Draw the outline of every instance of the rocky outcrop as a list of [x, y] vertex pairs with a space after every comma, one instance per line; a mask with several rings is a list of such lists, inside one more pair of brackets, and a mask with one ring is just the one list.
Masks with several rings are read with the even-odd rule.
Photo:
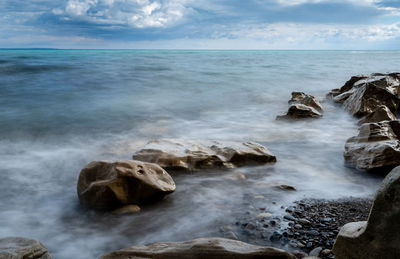
[[400, 132], [400, 121], [394, 120], [396, 121], [385, 121], [377, 123], [370, 123], [364, 124], [360, 127], [358, 136], [348, 139], [345, 145], [345, 151], [344, 156], [346, 161], [359, 169], [366, 170], [381, 170], [381, 172], [387, 172], [386, 169], [390, 169], [400, 164], [400, 144], [399, 140]]
[[174, 171], [177, 170], [191, 171], [199, 169], [216, 168], [233, 168], [248, 165], [256, 165], [276, 162], [276, 157], [266, 148], [259, 144], [251, 142], [242, 143], [234, 142], [206, 141], [175, 140], [171, 139], [164, 139], [151, 141], [140, 150], [133, 155], [133, 159], [147, 162], [156, 163], [165, 169]]
[[323, 108], [316, 98], [314, 96], [308, 95], [302, 92], [292, 92], [292, 98], [288, 102], [290, 106], [287, 113], [285, 115], [277, 116], [276, 120], [289, 119], [296, 119], [313, 118], [317, 118], [322, 117]]
[[110, 253], [101, 257], [101, 259], [118, 259], [139, 258], [143, 259], [148, 258], [166, 259], [175, 258], [198, 259], [204, 258], [211, 259], [229, 258], [232, 259], [253, 259], [258, 258], [269, 259], [295, 259], [295, 256], [279, 249], [268, 247], [257, 246], [245, 243], [239, 241], [221, 238], [202, 238], [184, 242], [174, 242], [158, 243], [147, 246], [135, 246]]
[[400, 73], [394, 73], [390, 74], [374, 74], [370, 76], [360, 76], [352, 77], [342, 88], [333, 90], [327, 95], [332, 97], [333, 101], [342, 104], [346, 110], [348, 110], [353, 116], [360, 117], [366, 116], [372, 113], [380, 106], [386, 106], [393, 114], [397, 111], [400, 101], [399, 97], [400, 95]]
[[363, 118], [359, 120], [358, 125], [361, 125], [365, 123], [371, 123], [384, 121], [389, 120], [396, 120], [396, 117], [386, 106], [382, 105], [378, 105], [374, 111]]
[[18, 237], [9, 237], [5, 238], [0, 238], [0, 258], [9, 259], [23, 259], [27, 258], [32, 259], [51, 259], [51, 258], [46, 247], [38, 241], [30, 239]]
[[175, 191], [176, 187], [174, 181], [166, 171], [156, 164], [129, 160], [127, 161], [120, 161], [114, 162], [100, 161], [92, 162], [85, 167], [80, 173], [77, 188], [79, 198], [81, 203], [91, 208], [108, 210], [115, 209], [128, 205], [142, 204], [163, 198], [166, 195]]
[[383, 181], [375, 197], [368, 220], [369, 221], [355, 222], [344, 225], [341, 229], [334, 245], [333, 251], [336, 259], [356, 259], [360, 258], [367, 259], [374, 259], [378, 258], [393, 259], [400, 258], [400, 220], [400, 167], [395, 167], [386, 177]]

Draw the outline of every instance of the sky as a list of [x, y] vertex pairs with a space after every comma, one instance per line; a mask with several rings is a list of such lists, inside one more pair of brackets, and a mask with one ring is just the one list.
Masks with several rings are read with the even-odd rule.
[[175, 49], [314, 49], [347, 49], [356, 50], [361, 49], [396, 50], [400, 49], [400, 0], [183, 0], [0, 0], [0, 48], [58, 48]]

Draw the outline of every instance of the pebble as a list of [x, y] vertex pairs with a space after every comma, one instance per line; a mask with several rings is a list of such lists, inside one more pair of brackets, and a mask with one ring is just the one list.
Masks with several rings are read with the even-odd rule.
[[325, 249], [321, 251], [321, 254], [326, 256], [329, 255], [332, 251], [329, 249]]
[[310, 232], [309, 230], [309, 234], [314, 236], [318, 236], [319, 234], [319, 232], [315, 230], [311, 230]]
[[292, 221], [295, 221], [295, 218], [291, 215], [288, 214], [284, 216], [284, 220], [285, 219]]
[[303, 226], [299, 224], [295, 224], [294, 227], [294, 228], [299, 229], [303, 228], [301, 227]]
[[323, 249], [322, 247], [316, 247], [318, 248], [314, 248], [309, 254], [311, 256], [319, 256], [319, 255]]
[[311, 222], [309, 220], [305, 219], [299, 219], [298, 222], [302, 224], [311, 224]]
[[268, 218], [272, 216], [272, 214], [270, 213], [261, 213], [257, 215], [257, 218]]

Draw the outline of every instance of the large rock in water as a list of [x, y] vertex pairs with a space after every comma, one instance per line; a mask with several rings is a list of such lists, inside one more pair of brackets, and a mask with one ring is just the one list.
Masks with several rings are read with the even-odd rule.
[[202, 238], [184, 242], [172, 242], [158, 243], [147, 246], [135, 246], [110, 253], [101, 257], [101, 259], [131, 259], [138, 258], [143, 259], [147, 258], [162, 259], [184, 258], [187, 259], [222, 259], [220, 258], [238, 259], [295, 259], [296, 257], [282, 250], [274, 248], [257, 246], [233, 240], [220, 238]]
[[5, 238], [0, 238], [0, 258], [5, 259], [51, 259], [51, 258], [46, 247], [38, 241], [30, 239], [18, 237], [9, 237]]
[[175, 191], [176, 187], [174, 182], [170, 175], [163, 169], [159, 166], [155, 164], [138, 161], [129, 160], [127, 161], [119, 161], [115, 162], [99, 161], [89, 163], [80, 173], [77, 188], [79, 198], [82, 204], [95, 209], [102, 209], [106, 210], [119, 208], [126, 205], [141, 204], [153, 201], [162, 198], [166, 195]]
[[328, 96], [331, 96], [335, 102], [340, 103], [353, 115], [357, 117], [367, 116], [375, 111], [380, 106], [386, 106], [394, 114], [399, 107], [400, 99], [400, 73], [393, 73], [389, 74], [374, 74], [368, 77], [364, 76], [359, 76], [353, 77], [341, 88], [332, 90]]
[[317, 99], [313, 96], [306, 94], [302, 92], [292, 92], [292, 98], [288, 102], [290, 106], [287, 113], [285, 115], [277, 116], [276, 120], [289, 119], [296, 119], [313, 118], [317, 118], [322, 117], [323, 108]]
[[336, 259], [356, 259], [360, 258], [367, 259], [395, 259], [400, 258], [400, 171], [400, 167], [396, 167], [385, 178], [376, 194], [368, 220], [369, 221], [348, 223], [341, 228], [334, 245], [333, 251]]
[[206, 141], [174, 140], [172, 139], [164, 139], [160, 140], [155, 140], [148, 143], [140, 150], [133, 155], [133, 159], [147, 162], [156, 163], [167, 170], [179, 170], [190, 171], [198, 169], [215, 168], [231, 168], [249, 165], [262, 164], [276, 162], [276, 157], [266, 148], [259, 144], [251, 142], [242, 143], [234, 142]]
[[399, 140], [400, 132], [400, 121], [395, 120], [393, 121], [384, 121], [377, 123], [370, 123], [364, 124], [360, 127], [358, 136], [348, 139], [345, 145], [345, 150], [344, 157], [347, 162], [362, 170], [370, 170], [385, 172], [400, 164], [400, 144]]

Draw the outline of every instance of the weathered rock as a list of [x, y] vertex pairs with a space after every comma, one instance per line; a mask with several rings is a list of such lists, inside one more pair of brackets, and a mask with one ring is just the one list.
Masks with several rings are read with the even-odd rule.
[[185, 242], [174, 242], [158, 243], [147, 246], [135, 246], [110, 253], [100, 258], [105, 259], [125, 259], [132, 258], [143, 259], [147, 258], [168, 259], [176, 258], [195, 259], [200, 259], [204, 258], [211, 259], [229, 258], [232, 259], [250, 259], [261, 258], [266, 259], [270, 258], [279, 259], [295, 259], [295, 256], [283, 250], [270, 247], [264, 247], [252, 245], [234, 240], [219, 238], [201, 238]]
[[303, 104], [292, 104], [289, 108], [287, 114], [279, 116], [276, 117], [277, 120], [294, 119], [316, 118], [318, 118], [322, 117], [322, 114], [314, 108]]
[[302, 92], [292, 92], [292, 98], [287, 102], [290, 104], [302, 104], [307, 106], [312, 107], [318, 111], [318, 112], [322, 112], [323, 110], [322, 106], [320, 103], [314, 96], [306, 94]]
[[274, 187], [281, 190], [293, 191], [296, 191], [296, 187], [289, 185], [281, 184], [283, 185], [278, 185]]
[[0, 238], [0, 258], [5, 259], [51, 259], [51, 258], [46, 247], [38, 241], [30, 239], [18, 237], [9, 237], [5, 238]]
[[394, 120], [398, 119], [396, 117], [387, 107], [383, 105], [379, 105], [374, 111], [363, 118], [357, 123], [360, 125], [366, 123], [370, 123], [379, 122], [387, 120]]
[[150, 141], [147, 145], [133, 155], [133, 159], [154, 163], [156, 163], [167, 170], [177, 170], [192, 171], [197, 169], [216, 168], [233, 168], [248, 165], [253, 165], [271, 163], [276, 162], [276, 158], [268, 149], [261, 145], [256, 143], [250, 142], [243, 143], [233, 142], [205, 141], [197, 142], [199, 141], [182, 140], [165, 139], [161, 140]]
[[104, 161], [92, 162], [85, 167], [80, 173], [77, 188], [79, 198], [82, 204], [95, 209], [114, 209], [128, 205], [141, 204], [153, 201], [162, 198], [166, 195], [172, 193], [176, 188], [174, 181], [168, 173], [158, 165], [139, 161], [127, 161], [108, 162]]
[[358, 136], [348, 139], [345, 145], [345, 150], [344, 157], [347, 162], [362, 170], [380, 170], [384, 172], [400, 164], [400, 144], [399, 140], [400, 132], [400, 121], [394, 120], [396, 121], [385, 121], [377, 123], [370, 123], [364, 124], [360, 127]]
[[350, 223], [343, 226], [338, 235], [333, 250], [336, 259], [354, 259], [358, 258], [369, 259], [383, 258], [388, 259], [393, 259], [400, 258], [400, 193], [400, 167], [396, 167], [386, 176], [376, 194], [369, 216], [368, 221], [356, 222]]
[[127, 205], [113, 211], [113, 213], [120, 215], [130, 214], [134, 214], [137, 213], [141, 211], [140, 207], [136, 205]]
[[365, 116], [372, 113], [381, 105], [386, 106], [394, 114], [399, 106], [400, 100], [399, 98], [400, 94], [400, 81], [399, 74], [393, 73], [391, 74], [374, 74], [368, 77], [362, 76], [353, 77], [340, 89], [335, 89], [328, 95], [332, 96], [334, 101], [341, 104], [353, 115], [357, 117]]

